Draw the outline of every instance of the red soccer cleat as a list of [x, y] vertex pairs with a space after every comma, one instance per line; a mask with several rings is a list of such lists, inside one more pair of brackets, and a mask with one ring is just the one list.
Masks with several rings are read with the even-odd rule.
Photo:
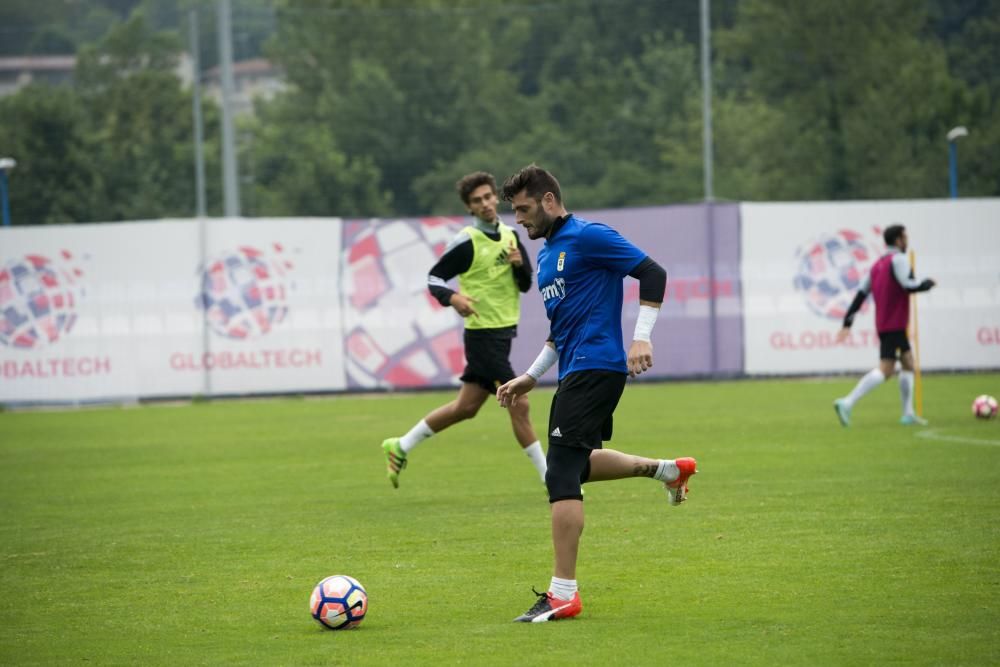
[[554, 597], [551, 592], [541, 593], [532, 588], [533, 592], [540, 597], [535, 604], [525, 613], [513, 620], [517, 622], [526, 622], [537, 623], [574, 617], [582, 611], [582, 605], [579, 593], [574, 593], [572, 600], [564, 600]]
[[690, 477], [698, 472], [695, 458], [685, 457], [676, 459], [675, 462], [679, 471], [679, 475], [676, 480], [669, 482], [664, 482], [670, 505], [674, 506], [679, 505], [686, 500], [688, 489], [688, 481]]

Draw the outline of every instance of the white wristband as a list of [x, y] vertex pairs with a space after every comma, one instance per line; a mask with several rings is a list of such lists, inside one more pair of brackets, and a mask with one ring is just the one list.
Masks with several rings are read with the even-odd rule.
[[658, 317], [659, 309], [650, 306], [640, 305], [633, 338], [634, 341], [643, 341], [650, 342], [651, 333]]
[[536, 359], [525, 373], [537, 381], [540, 377], [546, 373], [549, 369], [558, 359], [558, 352], [553, 348], [546, 344]]

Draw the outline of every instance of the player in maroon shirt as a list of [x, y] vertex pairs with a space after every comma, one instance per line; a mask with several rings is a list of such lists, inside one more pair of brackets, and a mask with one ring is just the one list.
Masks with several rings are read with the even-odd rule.
[[904, 226], [896, 224], [885, 229], [883, 236], [890, 251], [875, 263], [863, 282], [843, 321], [843, 326], [837, 336], [838, 342], [843, 342], [847, 337], [855, 315], [870, 293], [874, 298], [876, 311], [876, 327], [880, 341], [880, 365], [868, 372], [847, 396], [834, 400], [834, 409], [842, 425], [849, 426], [852, 407], [860, 398], [894, 374], [897, 358], [901, 365], [899, 380], [902, 409], [901, 423], [907, 425], [928, 423], [915, 414], [913, 407], [914, 361], [906, 331], [909, 319], [910, 293], [930, 290], [936, 283], [930, 279], [918, 280], [914, 275], [906, 256], [908, 238]]

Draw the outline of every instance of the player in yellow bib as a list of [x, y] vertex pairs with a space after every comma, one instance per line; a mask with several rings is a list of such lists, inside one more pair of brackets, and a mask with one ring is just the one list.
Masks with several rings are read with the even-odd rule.
[[[457, 398], [432, 411], [402, 436], [389, 438], [382, 442], [390, 482], [395, 487], [413, 449], [424, 440], [461, 421], [474, 417], [486, 400], [495, 394], [497, 387], [516, 377], [509, 359], [520, 313], [520, 295], [531, 288], [532, 268], [528, 254], [514, 230], [499, 219], [497, 188], [494, 176], [485, 172], [474, 172], [463, 177], [455, 185], [474, 223], [458, 233], [428, 275], [428, 289], [442, 305], [452, 307], [465, 319], [464, 342], [466, 364]], [[509, 412], [515, 438], [536, 469], [544, 484], [546, 468], [545, 454], [531, 424], [528, 403], [519, 401]], [[459, 291], [451, 289], [447, 282], [458, 277]]]

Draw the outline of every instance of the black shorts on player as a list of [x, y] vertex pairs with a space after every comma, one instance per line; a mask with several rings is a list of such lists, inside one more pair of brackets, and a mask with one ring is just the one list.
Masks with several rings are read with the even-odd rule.
[[589, 459], [592, 450], [602, 448], [602, 442], [611, 439], [613, 428], [613, 413], [622, 395], [627, 376], [617, 371], [586, 370], [570, 374], [560, 382], [550, 408], [546, 482], [550, 502], [569, 499], [582, 500], [581, 485], [589, 479], [590, 467]]
[[887, 360], [895, 360], [900, 358], [903, 354], [911, 349], [905, 330], [895, 331], [879, 332], [880, 348], [880, 359]]
[[467, 364], [460, 379], [464, 383], [476, 384], [491, 394], [496, 392], [497, 387], [516, 377], [510, 362], [510, 356], [513, 338], [516, 333], [516, 326], [502, 329], [465, 330], [463, 338], [466, 360]]

